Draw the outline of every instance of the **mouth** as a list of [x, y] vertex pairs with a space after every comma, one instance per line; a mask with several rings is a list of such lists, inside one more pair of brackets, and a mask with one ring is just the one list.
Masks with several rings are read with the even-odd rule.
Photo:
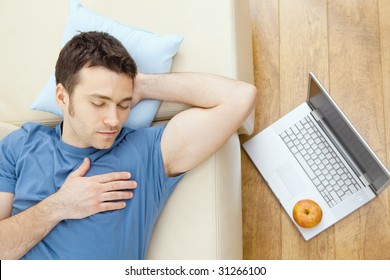
[[116, 136], [118, 132], [119, 131], [109, 131], [107, 132], [98, 132], [98, 134], [106, 138], [111, 138], [116, 137]]

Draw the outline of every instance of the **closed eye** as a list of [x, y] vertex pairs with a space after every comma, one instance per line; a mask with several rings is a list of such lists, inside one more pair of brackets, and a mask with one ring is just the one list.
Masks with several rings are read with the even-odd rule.
[[102, 107], [106, 104], [103, 102], [91, 102], [92, 105], [96, 107]]
[[[114, 103], [114, 100], [113, 100], [109, 97], [102, 95], [95, 94], [91, 96], [91, 100], [90, 101], [93, 106], [99, 108], [103, 107], [107, 105], [107, 103]], [[123, 110], [127, 110], [131, 107], [131, 103], [132, 97], [128, 97], [118, 101], [120, 102], [115, 105], [120, 109]]]
[[118, 107], [121, 109], [126, 110], [130, 108], [130, 103], [131, 102], [128, 101], [118, 104]]

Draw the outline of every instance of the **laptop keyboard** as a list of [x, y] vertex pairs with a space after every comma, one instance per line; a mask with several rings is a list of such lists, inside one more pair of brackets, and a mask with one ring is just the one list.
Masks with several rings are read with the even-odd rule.
[[283, 132], [278, 134], [298, 161], [329, 206], [333, 207], [354, 193], [361, 188], [359, 185], [322, 135], [308, 116]]

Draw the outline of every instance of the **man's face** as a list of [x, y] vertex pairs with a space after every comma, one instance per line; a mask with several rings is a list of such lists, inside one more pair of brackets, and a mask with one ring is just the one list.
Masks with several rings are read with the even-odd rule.
[[62, 136], [63, 141], [68, 144], [76, 147], [83, 148], [93, 147], [99, 149], [106, 149], [112, 146], [130, 112], [133, 84], [131, 78], [125, 74], [119, 74], [102, 67], [99, 66], [95, 67], [86, 67], [82, 68], [79, 74], [79, 82], [75, 87], [70, 99], [66, 91], [61, 84], [57, 87], [57, 101], [62, 109], [64, 114], [64, 118]]

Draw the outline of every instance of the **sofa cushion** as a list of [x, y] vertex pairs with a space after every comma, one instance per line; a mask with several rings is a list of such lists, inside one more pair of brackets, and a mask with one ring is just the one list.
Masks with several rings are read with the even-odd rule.
[[[80, 32], [93, 31], [101, 31], [109, 33], [121, 41], [136, 62], [139, 72], [146, 73], [166, 73], [170, 71], [173, 57], [178, 50], [183, 38], [182, 36], [160, 36], [156, 34], [131, 27], [105, 17], [94, 12], [85, 7], [77, 0], [69, 0], [69, 15], [63, 38], [63, 45]], [[149, 126], [153, 120], [161, 102], [157, 100], [143, 100], [133, 108], [125, 124], [125, 126], [135, 129]], [[56, 86], [54, 72], [45, 85], [38, 97], [31, 106], [31, 109], [49, 112], [57, 115], [62, 116], [62, 112], [58, 106], [55, 99], [55, 88]]]

